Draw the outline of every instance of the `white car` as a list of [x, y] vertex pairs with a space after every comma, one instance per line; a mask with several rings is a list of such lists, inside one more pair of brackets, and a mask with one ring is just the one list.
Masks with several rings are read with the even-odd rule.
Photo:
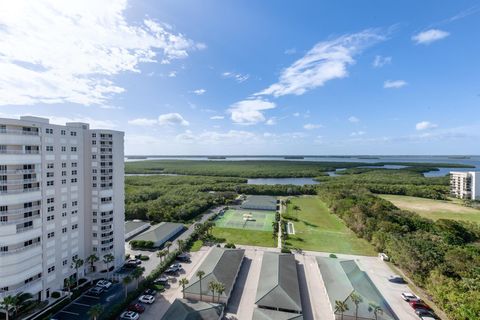
[[141, 297], [140, 295], [139, 301], [143, 303], [149, 304], [153, 304], [155, 301], [155, 297], [151, 295], [142, 295]]
[[420, 319], [425, 320], [436, 320], [438, 319], [428, 316], [420, 316]]
[[96, 286], [101, 287], [105, 289], [109, 289], [112, 285], [112, 282], [105, 280], [99, 280], [96, 284]]
[[131, 311], [126, 311], [121, 314], [120, 318], [126, 320], [138, 320], [139, 318], [139, 314], [135, 312]]
[[418, 296], [414, 295], [413, 293], [407, 292], [403, 292], [401, 295], [402, 299], [408, 302], [413, 301], [418, 301], [420, 300]]

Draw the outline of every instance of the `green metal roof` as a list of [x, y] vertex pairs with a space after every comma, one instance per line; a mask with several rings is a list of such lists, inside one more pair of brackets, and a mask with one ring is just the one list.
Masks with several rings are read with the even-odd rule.
[[259, 308], [255, 308], [254, 311], [253, 315], [252, 320], [303, 320], [303, 316], [300, 314], [284, 312], [267, 309]]
[[127, 234], [141, 227], [146, 225], [150, 225], [149, 222], [142, 221], [136, 220], [138, 221], [132, 220], [134, 221], [126, 221], [125, 224], [125, 234]]
[[256, 298], [256, 305], [279, 309], [301, 312], [302, 309], [296, 263], [295, 258], [293, 254], [281, 254], [274, 252], [265, 252], [263, 256], [262, 264]]
[[158, 241], [163, 240], [170, 235], [171, 237], [171, 233], [177, 229], [184, 228], [183, 224], [177, 223], [163, 222], [159, 224], [151, 227], [150, 229], [143, 233], [133, 238], [133, 240], [140, 240], [157, 242]]
[[276, 197], [270, 196], [248, 195], [246, 199], [241, 205], [240, 207], [246, 209], [256, 209], [267, 210], [276, 211], [277, 201]]
[[219, 304], [209, 303], [201, 301], [195, 301], [184, 299], [176, 299], [161, 319], [164, 320], [219, 320], [223, 312], [223, 305]]
[[386, 320], [397, 319], [390, 307], [386, 301], [365, 272], [360, 269], [354, 260], [345, 260], [333, 258], [317, 257], [317, 261], [327, 292], [332, 307], [335, 311], [335, 301], [343, 301], [347, 303], [349, 310], [343, 313], [354, 317], [356, 307], [349, 297], [354, 292], [361, 296], [363, 301], [359, 304], [358, 311], [358, 317], [366, 319], [375, 319], [373, 313], [369, 311], [369, 303], [373, 303], [379, 306], [383, 312], [378, 315], [378, 320]]
[[[205, 272], [205, 274], [202, 279], [202, 295], [211, 296], [212, 294], [208, 287], [208, 283], [212, 281], [217, 281], [221, 283], [225, 286], [225, 290], [221, 297], [228, 298], [227, 294], [229, 294], [233, 288], [237, 273], [240, 267], [245, 253], [245, 249], [230, 249], [214, 247], [197, 270], [201, 270]], [[200, 281], [196, 274], [190, 280], [190, 285], [185, 288], [185, 293], [200, 294]], [[216, 293], [214, 297], [218, 297]]]

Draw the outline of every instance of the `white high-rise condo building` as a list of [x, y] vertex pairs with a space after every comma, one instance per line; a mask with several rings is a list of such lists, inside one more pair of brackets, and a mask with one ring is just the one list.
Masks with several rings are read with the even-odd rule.
[[[104, 271], [108, 267], [102, 260], [107, 255], [113, 255], [115, 260], [107, 264], [110, 270], [121, 265], [124, 259], [124, 132], [108, 130], [92, 130], [87, 123], [68, 123], [64, 126], [51, 124], [48, 119], [33, 117], [22, 117], [19, 119], [0, 119], [0, 300], [9, 295], [27, 292], [42, 300], [48, 298], [53, 291], [63, 289], [66, 279], [74, 280], [90, 273]], [[72, 267], [72, 260], [81, 259], [86, 260], [92, 253], [100, 259], [92, 267], [86, 262], [78, 271]]]
[[450, 178], [451, 194], [458, 198], [472, 200], [480, 200], [480, 172], [468, 171], [470, 172], [450, 172]]

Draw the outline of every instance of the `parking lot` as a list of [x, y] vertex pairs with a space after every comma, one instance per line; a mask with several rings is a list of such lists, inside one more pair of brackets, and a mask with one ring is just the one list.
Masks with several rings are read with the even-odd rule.
[[95, 296], [85, 293], [72, 302], [59, 312], [54, 315], [52, 319], [61, 320], [86, 320], [90, 319], [88, 312], [92, 306], [99, 304], [103, 304], [105, 312], [112, 306], [121, 301], [124, 297], [124, 289], [122, 284], [116, 283], [111, 286], [108, 290], [99, 296]]

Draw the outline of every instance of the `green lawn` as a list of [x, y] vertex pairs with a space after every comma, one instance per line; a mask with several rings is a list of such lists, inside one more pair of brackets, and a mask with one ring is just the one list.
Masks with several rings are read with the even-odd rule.
[[203, 245], [203, 241], [201, 240], [196, 240], [192, 245], [191, 249], [190, 247], [190, 252], [196, 252], [200, 250]]
[[[375, 255], [376, 253], [371, 245], [365, 240], [357, 237], [343, 222], [340, 218], [330, 212], [327, 206], [318, 197], [310, 196], [291, 198], [284, 218], [291, 218], [290, 221], [294, 223], [295, 235], [290, 235], [287, 244], [294, 248], [299, 248], [306, 250], [337, 253], [363, 255]], [[294, 206], [298, 206], [301, 210], [294, 210]], [[298, 221], [293, 220], [298, 219]]]
[[276, 243], [272, 237], [272, 232], [252, 230], [245, 230], [239, 229], [227, 228], [213, 227], [213, 235], [218, 238], [224, 239], [228, 242], [231, 242], [235, 244], [239, 244], [256, 246], [269, 247], [275, 247]]
[[379, 196], [391, 202], [400, 209], [412, 211], [417, 213], [422, 216], [433, 220], [444, 219], [448, 219], [470, 221], [480, 223], [480, 210], [468, 207], [462, 206], [458, 200], [450, 201], [428, 199], [408, 196], [388, 195], [381, 195]]

